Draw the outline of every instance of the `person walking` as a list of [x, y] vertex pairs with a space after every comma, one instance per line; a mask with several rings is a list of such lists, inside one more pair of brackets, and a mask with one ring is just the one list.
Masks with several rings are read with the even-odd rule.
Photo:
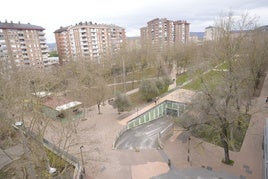
[[172, 160], [168, 159], [168, 165], [170, 169], [171, 167], [171, 161]]

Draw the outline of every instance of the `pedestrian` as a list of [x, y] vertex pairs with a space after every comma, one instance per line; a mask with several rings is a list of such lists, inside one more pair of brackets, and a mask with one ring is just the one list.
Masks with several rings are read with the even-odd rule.
[[266, 97], [266, 103], [268, 103], [268, 97]]
[[171, 167], [171, 161], [172, 160], [168, 159], [168, 165], [170, 169]]

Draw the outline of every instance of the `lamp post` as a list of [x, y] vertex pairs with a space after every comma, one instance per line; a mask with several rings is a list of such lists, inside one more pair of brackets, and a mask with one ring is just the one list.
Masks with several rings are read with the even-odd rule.
[[190, 143], [191, 137], [189, 135], [188, 140], [188, 151], [187, 160], [189, 164], [190, 162]]
[[125, 72], [126, 74], [125, 67], [125, 60], [123, 56], [123, 81], [124, 85], [123, 83], [124, 87], [124, 93], [126, 93], [126, 76]]
[[84, 162], [83, 158], [82, 149], [84, 146], [83, 145], [81, 146], [80, 147], [81, 160], [82, 164], [82, 173], [85, 174]]

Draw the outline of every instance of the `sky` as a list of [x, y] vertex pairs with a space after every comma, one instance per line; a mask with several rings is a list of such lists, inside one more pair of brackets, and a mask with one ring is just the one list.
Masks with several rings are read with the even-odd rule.
[[45, 28], [47, 43], [51, 43], [55, 42], [54, 31], [62, 27], [73, 25], [80, 22], [91, 21], [95, 23], [114, 24], [119, 26], [125, 28], [127, 37], [140, 36], [140, 28], [146, 26], [148, 21], [157, 18], [166, 18], [170, 20], [185, 20], [190, 23], [190, 32], [204, 32], [204, 30], [207, 26], [214, 25], [215, 19], [224, 13], [232, 11], [236, 14], [240, 14], [246, 12], [258, 19], [258, 25], [268, 25], [268, 0], [63, 0], [47, 0], [43, 1], [29, 0], [5, 0], [1, 2], [0, 19], [1, 22], [8, 21], [33, 24]]

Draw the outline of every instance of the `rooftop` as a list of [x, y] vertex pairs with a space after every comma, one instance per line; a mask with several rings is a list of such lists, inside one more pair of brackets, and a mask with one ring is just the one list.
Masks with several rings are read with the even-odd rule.
[[77, 28], [75, 27], [82, 28], [80, 27], [84, 26], [92, 28], [118, 28], [125, 29], [123, 28], [113, 24], [107, 25], [109, 24], [100, 24], [89, 22], [85, 21], [87, 22], [80, 22], [74, 25], [67, 26], [65, 27], [61, 27], [53, 32], [56, 33], [60, 33], [66, 31], [71, 28]]
[[0, 22], [0, 29], [9, 29], [24, 30], [38, 30], [42, 31], [45, 30], [43, 27], [30, 24], [31, 23], [25, 24], [23, 24], [19, 22], [17, 23], [13, 23], [12, 20], [9, 24], [6, 20], [6, 22]]
[[46, 97], [51, 95], [52, 93], [45, 91], [39, 91], [41, 92], [32, 93], [33, 95], [39, 97], [37, 98], [41, 98]]
[[74, 107], [81, 105], [82, 103], [78, 101], [74, 101], [70, 102], [66, 104], [61, 105], [56, 107], [55, 109], [60, 112], [61, 111], [62, 111], [73, 108]]
[[61, 96], [51, 96], [45, 100], [43, 104], [46, 106], [50, 107], [51, 108], [56, 109], [56, 107], [72, 102], [73, 101], [65, 97]]

